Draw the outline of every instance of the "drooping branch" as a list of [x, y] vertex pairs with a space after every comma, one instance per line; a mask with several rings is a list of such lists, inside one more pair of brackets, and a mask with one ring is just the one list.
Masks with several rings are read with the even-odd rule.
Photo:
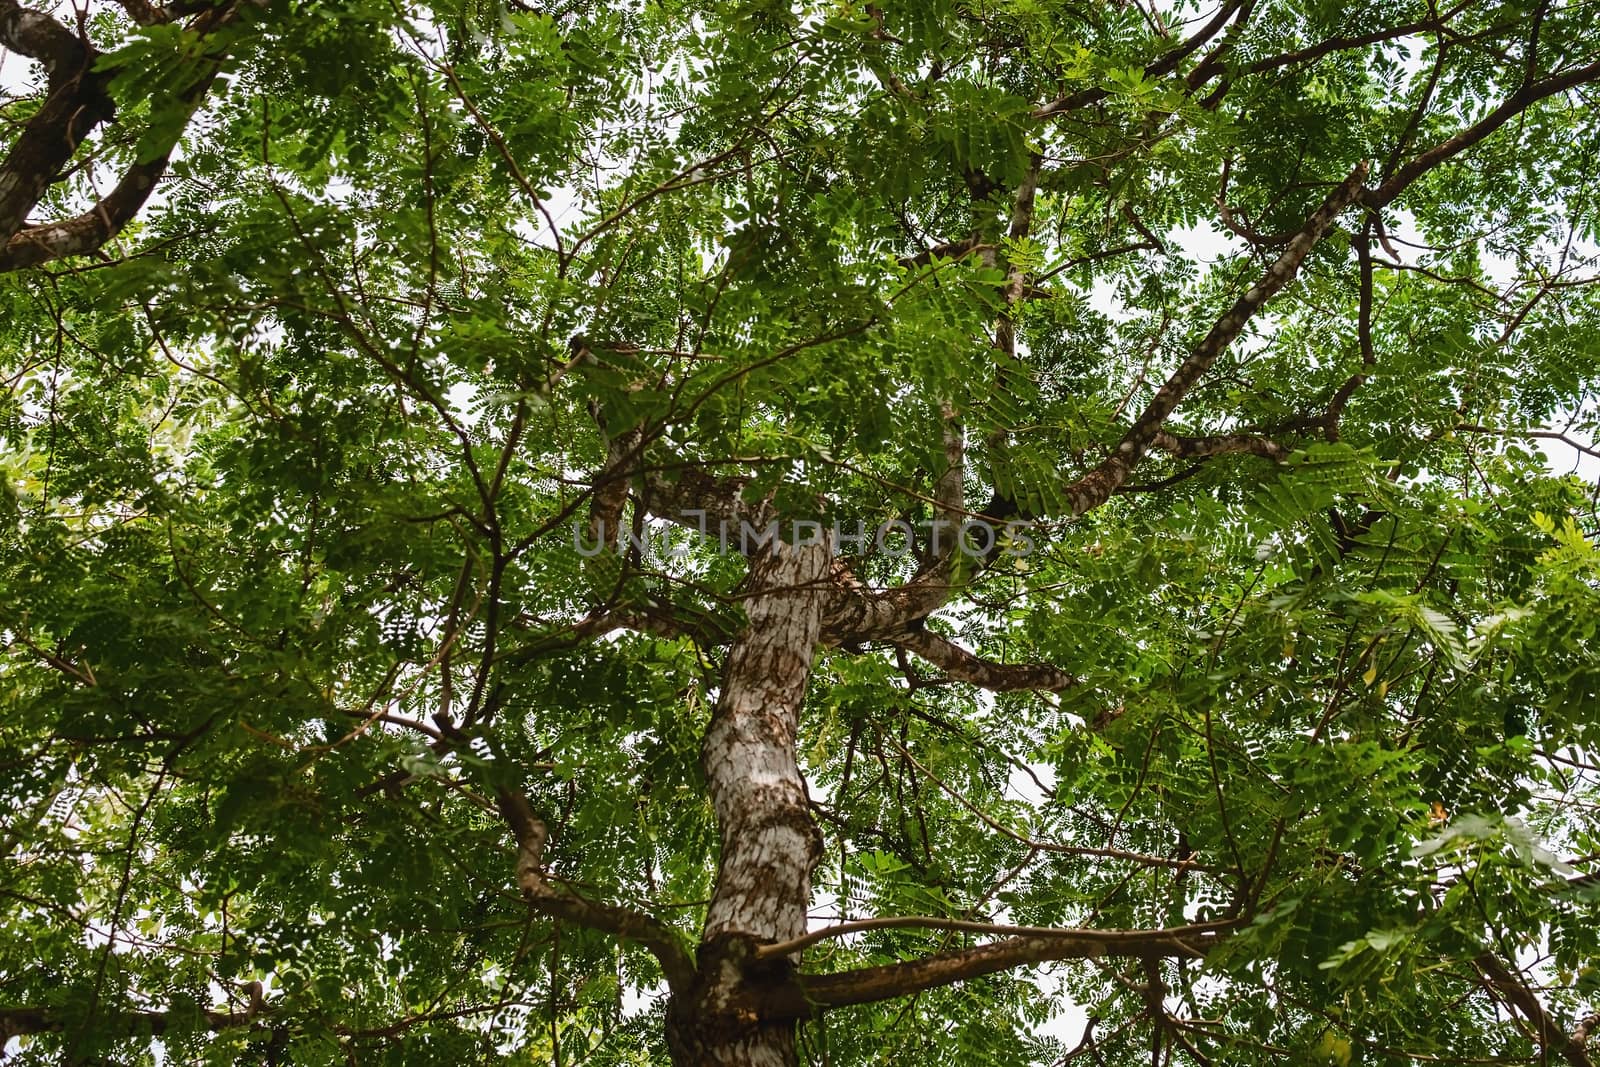
[[[1160, 857], [1112, 847], [1077, 846], [1037, 839], [1014, 830], [977, 805], [920, 761], [905, 747], [891, 739], [890, 743], [908, 763], [960, 806], [974, 814], [987, 826], [1026, 847], [1030, 855], [1043, 852], [1108, 860], [1129, 861], [1141, 867], [1173, 869], [1180, 878], [1190, 870], [1216, 874], [1223, 868], [1196, 862], [1190, 852], [1181, 857]], [[1104, 724], [1098, 721], [1090, 728], [1098, 729]], [[1020, 931], [1010, 930], [1003, 932], [1016, 933]]]
[[501, 813], [511, 828], [518, 843], [516, 870], [517, 882], [531, 905], [544, 914], [641, 944], [656, 957], [672, 990], [686, 988], [694, 976], [694, 964], [675, 931], [655, 918], [627, 908], [589, 901], [564, 886], [552, 884], [543, 867], [543, 850], [549, 833], [543, 821], [535, 816], [525, 796], [513, 790], [502, 787], [495, 796]]
[[1230, 205], [1228, 197], [1232, 163], [1231, 158], [1223, 158], [1219, 181], [1220, 188], [1215, 200], [1220, 220], [1225, 228], [1258, 248], [1268, 248], [1280, 246], [1292, 239], [1297, 231], [1291, 230], [1263, 234], [1257, 230]]
[[972, 684], [996, 692], [1008, 692], [1032, 690], [1058, 692], [1078, 685], [1076, 678], [1054, 666], [1042, 663], [1005, 664], [981, 658], [942, 636], [925, 629], [917, 629], [892, 639], [893, 644], [912, 652], [943, 670], [947, 678]]
[[1227, 346], [1238, 336], [1256, 312], [1295, 277], [1303, 261], [1331, 226], [1335, 217], [1357, 200], [1369, 167], [1364, 160], [1334, 189], [1259, 280], [1240, 296], [1159, 390], [1107, 458], [1064, 491], [1073, 517], [1081, 515], [1105, 502], [1121, 486], [1155, 440], [1164, 423]]
[[[1191, 459], [1196, 462], [1174, 473], [1150, 483], [1123, 482], [1115, 491], [1120, 494], [1161, 491], [1188, 479], [1205, 469], [1206, 461], [1220, 455], [1239, 454], [1257, 455], [1277, 463], [1285, 462], [1290, 454], [1289, 449], [1270, 438], [1256, 434], [1229, 434], [1188, 437], [1161, 430], [1151, 440], [1151, 447], [1162, 450], [1180, 459]], [[1326, 419], [1315, 420], [1316, 427], [1323, 425]]]

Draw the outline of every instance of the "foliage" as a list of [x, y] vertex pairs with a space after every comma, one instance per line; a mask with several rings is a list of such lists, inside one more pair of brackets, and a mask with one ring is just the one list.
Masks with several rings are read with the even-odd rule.
[[[681, 525], [694, 486], [870, 535], [839, 550], [839, 598], [938, 579], [932, 613], [880, 631], [823, 620], [794, 746], [823, 848], [811, 880], [813, 925], [918, 915], [806, 945], [798, 969], [820, 977], [955, 953], [1030, 929], [1155, 931], [1143, 949], [1046, 953], [911, 993], [802, 1013], [798, 1056], [808, 1063], [1232, 1063], [1586, 1062], [1600, 1000], [1595, 776], [1600, 755], [1600, 570], [1595, 485], [1562, 466], [1593, 452], [1599, 384], [1594, 9], [1584, 3], [1228, 2], [1221, 9], [1004, 0], [377, 3], [90, 4], [80, 83], [40, 80], [3, 106], [17, 132], [58, 94], [98, 84], [116, 110], [16, 219], [7, 255], [48, 218], [104, 218], [98, 238], [0, 277], [0, 797], [0, 1033], [16, 1063], [667, 1063], [670, 951], [581, 908], [626, 907], [696, 946], [727, 847], [701, 751], [761, 589], [743, 555]], [[1027, 551], [892, 553], [869, 532], [952, 517], [1022, 523]], [[523, 797], [549, 833], [546, 891], [518, 885], [518, 823], [505, 798]], [[1304, 244], [1277, 294], [1208, 350], [1232, 310]], [[122, 216], [105, 191], [143, 166], [164, 176]], [[597, 517], [637, 538], [587, 551]], [[23, 174], [25, 134], [9, 131], [5, 175]], [[47, 62], [2, 26], [8, 49]]]

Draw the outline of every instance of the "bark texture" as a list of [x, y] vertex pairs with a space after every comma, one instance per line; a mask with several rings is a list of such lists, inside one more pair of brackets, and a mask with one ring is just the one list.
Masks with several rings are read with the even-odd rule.
[[752, 558], [746, 607], [748, 623], [729, 651], [721, 694], [703, 742], [702, 759], [719, 828], [721, 856], [692, 988], [673, 997], [668, 1034], [675, 1064], [785, 1067], [796, 1062], [794, 1021], [763, 1010], [794, 982], [790, 960], [755, 961], [756, 945], [788, 940], [805, 933], [812, 874], [823, 849], [795, 754], [795, 737], [813, 658], [821, 637], [824, 590], [832, 553], [826, 540], [807, 544], [772, 544]]
[[[27, 222], [51, 186], [64, 178], [92, 134], [115, 115], [108, 89], [115, 71], [95, 69], [102, 55], [88, 40], [49, 14], [22, 6], [15, 0], [0, 0], [0, 48], [36, 60], [46, 72], [47, 86], [43, 104], [25, 124], [0, 163], [0, 273], [15, 271], [97, 250], [113, 238], [137, 215], [166, 171], [170, 156], [190, 119], [207, 96], [226, 58], [219, 50], [200, 57], [189, 78], [168, 98], [154, 97], [156, 107], [176, 108], [183, 116], [162, 139], [158, 152], [128, 164], [112, 190], [80, 214], [33, 226]], [[202, 5], [186, 28], [203, 38], [236, 21], [243, 7], [257, 6], [253, 0]], [[147, 3], [126, 0], [125, 5], [142, 25], [166, 20], [169, 14]]]

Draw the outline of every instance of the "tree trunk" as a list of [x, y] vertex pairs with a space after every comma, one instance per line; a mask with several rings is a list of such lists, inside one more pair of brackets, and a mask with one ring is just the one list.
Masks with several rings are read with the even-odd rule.
[[721, 849], [719, 869], [699, 953], [697, 977], [693, 989], [676, 996], [669, 1012], [668, 1037], [675, 1063], [683, 1067], [789, 1067], [797, 1062], [794, 1019], [767, 1019], [762, 1005], [790, 983], [791, 964], [781, 960], [751, 966], [753, 946], [796, 937], [806, 931], [812, 872], [821, 856], [821, 837], [809, 813], [808, 796], [794, 753], [798, 720], [821, 627], [824, 582], [831, 556], [829, 543], [821, 541], [794, 546], [775, 544], [752, 555], [747, 593], [748, 625], [730, 649], [719, 699], [703, 741], [702, 760], [718, 824]]

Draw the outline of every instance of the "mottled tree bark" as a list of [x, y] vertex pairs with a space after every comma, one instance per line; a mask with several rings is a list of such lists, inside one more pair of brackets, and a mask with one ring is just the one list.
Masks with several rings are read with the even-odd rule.
[[719, 829], [720, 861], [692, 988], [673, 997], [668, 1033], [675, 1064], [781, 1067], [797, 1062], [793, 1013], [762, 1011], [793, 986], [792, 964], [786, 959], [755, 962], [754, 946], [797, 937], [805, 931], [812, 873], [821, 855], [821, 837], [810, 815], [806, 788], [796, 760], [795, 738], [812, 662], [821, 637], [824, 588], [832, 553], [826, 540], [807, 544], [770, 546], [752, 556], [746, 605], [748, 624], [730, 649], [719, 699], [703, 742], [702, 759]]
[[[47, 91], [39, 110], [28, 119], [0, 162], [0, 274], [94, 251], [116, 236], [139, 212], [166, 171], [170, 156], [192, 115], [203, 102], [222, 67], [224, 56], [217, 52], [201, 58], [172, 100], [155, 99], [157, 106], [180, 107], [186, 117], [164, 137], [160, 152], [129, 164], [113, 189], [82, 213], [49, 223], [29, 225], [27, 221], [51, 186], [62, 179], [92, 133], [114, 115], [114, 105], [108, 91], [114, 72], [95, 67], [102, 54], [87, 40], [49, 14], [24, 7], [15, 0], [0, 0], [0, 48], [38, 61], [46, 73]], [[241, 3], [203, 4], [186, 28], [202, 38], [238, 19]], [[125, 0], [124, 5], [144, 26], [168, 19], [169, 13], [141, 0]]]

